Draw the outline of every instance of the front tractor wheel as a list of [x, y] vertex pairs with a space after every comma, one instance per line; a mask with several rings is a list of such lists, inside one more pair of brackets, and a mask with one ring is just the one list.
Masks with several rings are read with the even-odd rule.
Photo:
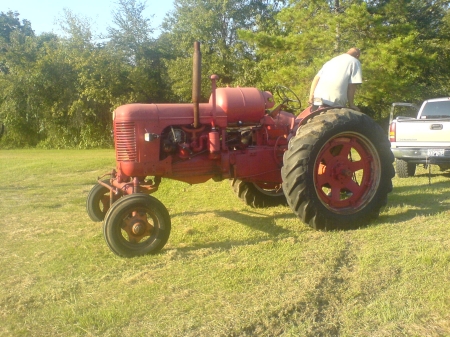
[[110, 249], [117, 255], [125, 257], [131, 257], [149, 254], [154, 254], [161, 250], [168, 240], [171, 229], [171, 222], [169, 214], [165, 206], [158, 200], [150, 195], [138, 193], [125, 196], [114, 203], [107, 213], [104, 221], [103, 230], [105, 239]]
[[[92, 221], [99, 222], [103, 221], [105, 215], [109, 208], [110, 204], [110, 190], [101, 184], [98, 183], [92, 187], [87, 197], [86, 204], [86, 210], [88, 215]], [[104, 180], [103, 183], [109, 184], [109, 180]]]
[[233, 190], [238, 197], [248, 205], [255, 208], [272, 207], [282, 205], [286, 205], [286, 198], [281, 187], [272, 186], [272, 185], [259, 184], [250, 182], [246, 182], [239, 179], [232, 179], [231, 184]]
[[369, 117], [359, 112], [347, 109], [333, 109], [316, 116], [299, 128], [295, 137], [290, 140], [289, 147], [284, 156], [284, 165], [282, 169], [283, 187], [288, 203], [292, 209], [303, 222], [316, 229], [328, 230], [357, 228], [364, 226], [372, 219], [377, 217], [381, 209], [387, 202], [387, 195], [392, 189], [392, 179], [395, 173], [393, 166], [394, 158], [390, 149], [390, 144], [382, 129]]

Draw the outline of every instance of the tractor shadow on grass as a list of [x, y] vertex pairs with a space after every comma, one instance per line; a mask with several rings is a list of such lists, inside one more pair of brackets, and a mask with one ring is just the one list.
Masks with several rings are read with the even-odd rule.
[[286, 208], [286, 213], [282, 213], [273, 215], [267, 215], [252, 211], [239, 212], [233, 211], [215, 211], [193, 212], [186, 212], [171, 214], [172, 218], [183, 216], [194, 216], [214, 213], [216, 218], [224, 218], [248, 227], [255, 230], [261, 231], [271, 236], [275, 237], [291, 233], [291, 231], [276, 224], [276, 221], [280, 219], [296, 219], [295, 214], [290, 213], [290, 209]]
[[[295, 242], [295, 237], [299, 236], [302, 231], [293, 231], [276, 224], [277, 221], [286, 219], [288, 221], [297, 219], [295, 215], [290, 213], [290, 209], [286, 207], [286, 212], [270, 215], [262, 214], [256, 211], [248, 210], [239, 212], [233, 211], [213, 211], [183, 212], [171, 214], [171, 218], [190, 216], [192, 217], [209, 215], [213, 214], [215, 219], [220, 218], [228, 219], [232, 222], [248, 227], [254, 230], [262, 232], [261, 236], [239, 240], [229, 240], [192, 244], [188, 246], [175, 248], [179, 252], [196, 252], [204, 249], [211, 250], [228, 250], [234, 247], [245, 246], [282, 240], [288, 238], [292, 238]], [[310, 229], [305, 226], [305, 231]], [[301, 224], [300, 219], [298, 224]]]
[[[435, 215], [450, 210], [450, 182], [433, 182], [433, 178], [439, 176], [444, 176], [450, 178], [450, 174], [444, 174], [430, 174], [431, 184], [423, 184], [415, 186], [394, 186], [393, 190], [388, 197], [388, 202], [386, 207], [391, 209], [396, 208], [402, 209], [407, 207], [407, 211], [401, 210], [401, 213], [395, 215], [385, 214], [381, 214], [377, 222], [384, 222], [397, 223], [407, 221], [419, 216], [424, 216]], [[407, 179], [418, 179], [414, 177], [406, 178]]]

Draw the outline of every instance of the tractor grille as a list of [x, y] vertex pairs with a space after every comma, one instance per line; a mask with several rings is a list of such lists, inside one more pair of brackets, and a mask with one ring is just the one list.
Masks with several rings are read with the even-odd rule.
[[115, 136], [116, 158], [119, 161], [137, 161], [136, 138], [135, 127], [134, 123], [130, 122], [124, 122], [122, 123], [117, 123], [115, 127]]

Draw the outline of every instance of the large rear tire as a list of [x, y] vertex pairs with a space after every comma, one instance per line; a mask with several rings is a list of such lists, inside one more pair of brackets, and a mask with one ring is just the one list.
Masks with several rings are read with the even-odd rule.
[[390, 144], [382, 129], [369, 117], [359, 112], [347, 109], [333, 109], [322, 113], [314, 117], [298, 129], [296, 135], [291, 139], [287, 150], [284, 155], [284, 165], [282, 169], [283, 189], [290, 207], [301, 220], [313, 228], [323, 230], [352, 229], [367, 225], [369, 221], [377, 217], [381, 209], [387, 202], [387, 194], [392, 191], [392, 177], [396, 174], [393, 165], [394, 158], [390, 148]]
[[401, 178], [406, 178], [414, 176], [416, 169], [416, 164], [407, 162], [407, 161], [399, 159], [396, 159], [395, 163], [396, 165], [396, 172], [398, 177]]
[[239, 179], [233, 179], [231, 183], [233, 190], [238, 197], [248, 205], [255, 208], [272, 207], [283, 205], [287, 204], [285, 195], [284, 194], [282, 188], [274, 188], [274, 186], [266, 186], [263, 184], [258, 185], [258, 184], [250, 182], [246, 182]]
[[168, 240], [171, 229], [171, 222], [169, 214], [166, 208], [160, 201], [153, 197], [146, 194], [138, 193], [125, 196], [114, 203], [107, 213], [104, 221], [103, 230], [105, 239], [111, 251], [120, 256], [127, 257], [131, 257], [149, 254], [154, 254], [160, 251], [164, 246]]

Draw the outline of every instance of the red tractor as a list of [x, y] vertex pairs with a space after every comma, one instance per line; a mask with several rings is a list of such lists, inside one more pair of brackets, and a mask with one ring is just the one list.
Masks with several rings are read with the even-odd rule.
[[359, 228], [377, 217], [381, 209], [387, 202], [387, 194], [392, 191], [393, 159], [388, 139], [382, 129], [368, 115], [345, 108], [324, 108], [313, 112], [308, 108], [296, 116], [286, 110], [300, 108], [300, 101], [292, 91], [284, 87], [277, 87], [276, 95], [281, 101], [276, 107], [271, 93], [252, 88], [216, 88], [217, 76], [212, 75], [212, 93], [208, 103], [199, 103], [200, 91], [200, 49], [196, 42], [194, 54], [193, 104], [132, 104], [121, 106], [114, 111], [113, 118], [116, 159], [116, 168], [105, 175], [110, 179], [100, 178], [87, 197], [87, 213], [93, 221], [102, 221], [105, 240], [115, 254], [126, 257], [156, 253], [164, 247], [170, 235], [171, 221], [166, 207], [151, 194], [157, 191], [163, 177], [194, 184], [229, 179], [234, 192], [247, 204], [253, 207], [268, 207], [287, 203], [293, 211], [303, 222], [316, 229], [327, 230]]

